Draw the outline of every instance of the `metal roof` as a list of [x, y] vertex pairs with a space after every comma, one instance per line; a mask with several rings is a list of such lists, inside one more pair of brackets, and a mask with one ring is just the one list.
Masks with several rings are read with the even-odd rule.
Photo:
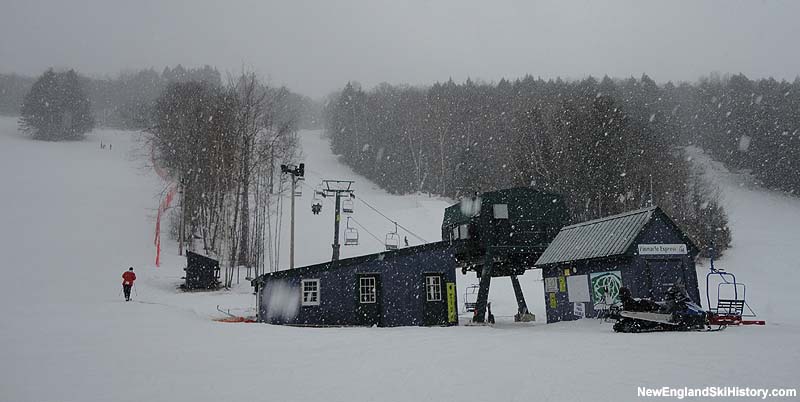
[[653, 206], [646, 208], [576, 224], [562, 228], [558, 234], [535, 264], [536, 266], [571, 261], [619, 255], [625, 253], [640, 232], [651, 219], [658, 207]]

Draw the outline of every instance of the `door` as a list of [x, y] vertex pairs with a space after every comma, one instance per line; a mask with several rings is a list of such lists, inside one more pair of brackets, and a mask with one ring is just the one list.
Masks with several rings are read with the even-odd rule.
[[652, 299], [657, 301], [664, 300], [667, 290], [675, 283], [680, 282], [686, 285], [686, 278], [682, 261], [678, 259], [649, 259], [645, 261], [647, 265], [648, 283]]
[[356, 293], [357, 298], [356, 319], [358, 325], [369, 326], [377, 325], [382, 327], [382, 301], [381, 282], [379, 274], [358, 274], [356, 281], [357, 290]]
[[424, 274], [425, 287], [424, 302], [424, 319], [423, 325], [428, 326], [448, 325], [448, 314], [446, 292], [443, 275], [434, 273]]

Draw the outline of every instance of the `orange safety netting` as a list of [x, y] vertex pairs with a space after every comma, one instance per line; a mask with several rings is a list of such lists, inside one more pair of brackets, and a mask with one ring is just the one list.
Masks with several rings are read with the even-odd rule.
[[[158, 208], [155, 232], [154, 245], [156, 248], [156, 252], [155, 263], [156, 267], [160, 267], [160, 224], [162, 213], [168, 209], [177, 191], [177, 186], [173, 183], [170, 187], [165, 197], [160, 203]], [[156, 172], [159, 177], [166, 181], [171, 181], [171, 180], [167, 172], [157, 164], [155, 156], [155, 146], [151, 146], [151, 161]]]

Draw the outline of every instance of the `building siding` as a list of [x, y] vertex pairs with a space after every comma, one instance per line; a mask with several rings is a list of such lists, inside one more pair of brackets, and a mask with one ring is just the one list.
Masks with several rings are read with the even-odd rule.
[[[666, 289], [665, 283], [673, 283], [676, 277], [684, 281], [689, 295], [696, 303], [700, 302], [696, 271], [694, 261], [697, 251], [690, 239], [664, 214], [658, 209], [642, 227], [628, 247], [615, 255], [561, 262], [540, 266], [543, 270], [543, 278], [563, 278], [566, 282], [565, 270], [570, 270], [569, 275], [587, 275], [587, 282], [591, 273], [619, 271], [621, 275], [622, 285], [630, 289], [633, 296], [661, 300]], [[545, 292], [545, 304], [548, 323], [579, 319], [574, 313], [574, 303], [570, 302], [568, 289], [562, 292], [560, 288], [555, 292]], [[688, 253], [684, 255], [638, 255], [638, 244], [686, 244]], [[585, 304], [585, 317], [595, 317], [599, 312], [593, 300]], [[551, 293], [555, 295], [556, 307], [551, 307]], [[572, 247], [566, 242], [562, 242], [559, 247]]]
[[[403, 253], [395, 252], [383, 253], [357, 263], [315, 270], [300, 269], [272, 278], [266, 278], [260, 294], [259, 317], [261, 321], [276, 324], [323, 326], [338, 326], [361, 325], [361, 318], [356, 311], [359, 305], [358, 277], [364, 274], [376, 274], [380, 279], [380, 319], [380, 326], [412, 326], [425, 325], [425, 315], [439, 317], [440, 324], [448, 324], [446, 302], [446, 283], [455, 283], [455, 264], [450, 248], [444, 247], [423, 249], [415, 253]], [[301, 295], [300, 284], [303, 279], [320, 279], [320, 302], [318, 306], [301, 306]], [[426, 274], [441, 275], [442, 302], [426, 302], [425, 278]]]

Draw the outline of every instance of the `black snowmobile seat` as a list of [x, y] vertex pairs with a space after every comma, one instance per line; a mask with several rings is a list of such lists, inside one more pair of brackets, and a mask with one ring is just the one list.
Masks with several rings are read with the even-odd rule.
[[625, 311], [644, 312], [660, 311], [661, 305], [650, 300], [644, 299], [638, 300], [632, 297], [630, 290], [628, 288], [622, 287], [619, 292], [619, 297]]

